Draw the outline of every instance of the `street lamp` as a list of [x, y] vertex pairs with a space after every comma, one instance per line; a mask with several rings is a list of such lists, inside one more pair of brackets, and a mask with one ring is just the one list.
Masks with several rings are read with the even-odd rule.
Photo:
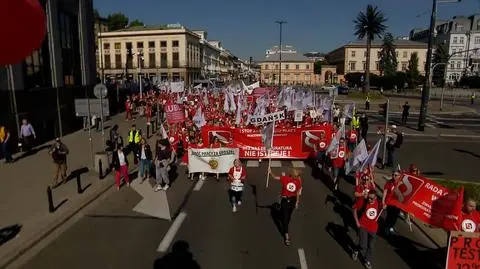
[[420, 131], [424, 131], [426, 123], [426, 119], [428, 111], [428, 104], [430, 92], [431, 82], [430, 76], [432, 59], [433, 35], [434, 35], [436, 18], [437, 7], [437, 3], [457, 3], [462, 1], [460, 0], [433, 0], [433, 4], [432, 8], [430, 24], [429, 31], [428, 42], [427, 57], [426, 61], [425, 80], [424, 86], [422, 92], [420, 112], [419, 118], [418, 129]]
[[282, 61], [282, 36], [283, 24], [284, 24], [288, 23], [285, 21], [279, 20], [281, 21], [275, 21], [275, 23], [279, 24], [279, 33], [280, 31], [279, 40], [279, 81], [278, 86], [279, 84], [279, 91], [281, 88], [281, 79]]

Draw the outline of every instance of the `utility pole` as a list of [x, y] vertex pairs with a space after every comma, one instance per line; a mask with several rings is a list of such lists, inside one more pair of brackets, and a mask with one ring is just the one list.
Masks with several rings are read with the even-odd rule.
[[278, 83], [279, 87], [279, 91], [281, 88], [282, 79], [281, 81], [282, 60], [282, 38], [283, 24], [284, 24], [288, 23], [285, 21], [281, 21], [275, 21], [275, 23], [279, 24], [279, 45], [279, 81]]

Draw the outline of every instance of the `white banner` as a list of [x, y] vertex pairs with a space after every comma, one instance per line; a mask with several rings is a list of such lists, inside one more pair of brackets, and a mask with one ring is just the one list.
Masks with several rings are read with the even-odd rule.
[[285, 115], [284, 111], [278, 111], [280, 112], [269, 113], [271, 114], [266, 114], [262, 116], [256, 116], [254, 115], [249, 117], [248, 121], [250, 124], [254, 124], [258, 125], [259, 124], [263, 124], [270, 123], [270, 122], [283, 120], [285, 119]]
[[229, 169], [233, 166], [234, 160], [239, 158], [239, 148], [216, 148], [212, 149], [206, 148], [208, 149], [188, 149], [188, 167], [189, 173], [205, 172], [206, 173], [228, 173]]

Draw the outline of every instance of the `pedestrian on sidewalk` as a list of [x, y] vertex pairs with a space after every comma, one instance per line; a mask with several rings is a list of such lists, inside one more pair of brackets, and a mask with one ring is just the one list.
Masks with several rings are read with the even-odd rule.
[[128, 159], [126, 158], [126, 154], [124, 153], [123, 148], [120, 144], [117, 150], [113, 153], [112, 158], [112, 166], [114, 167], [115, 171], [115, 175], [116, 189], [119, 190], [120, 188], [121, 182], [121, 178], [123, 175], [125, 181], [129, 187], [131, 185], [130, 184], [128, 172]]
[[407, 100], [404, 105], [402, 107], [402, 125], [406, 125], [408, 120], [410, 106]]
[[400, 148], [403, 142], [403, 134], [397, 130], [397, 126], [396, 125], [392, 125], [389, 131], [387, 128], [387, 142], [386, 146], [387, 152], [387, 161], [386, 163], [387, 167], [392, 167], [392, 168], [396, 167], [395, 157], [395, 153], [396, 149]]
[[169, 145], [168, 140], [164, 139], [159, 141], [155, 156], [156, 178], [156, 182], [157, 184], [154, 190], [157, 191], [164, 190], [168, 190], [170, 182], [169, 178], [169, 174], [170, 166], [173, 162], [172, 157], [172, 151]]
[[395, 181], [401, 174], [395, 169], [390, 177], [386, 178], [388, 180], [384, 186], [383, 194], [382, 199], [383, 209], [386, 210], [386, 215], [384, 224], [385, 226], [385, 234], [396, 234], [396, 231], [394, 227], [397, 221], [398, 217], [400, 213], [400, 209], [396, 207], [392, 206], [387, 206], [387, 202], [393, 194], [395, 187]]
[[141, 182], [142, 184], [145, 179], [149, 178], [149, 174], [153, 157], [153, 155], [149, 144], [147, 143], [145, 138], [142, 138], [141, 140], [139, 154], [138, 158], [140, 159], [139, 176], [141, 178]]
[[128, 134], [129, 152], [130, 150], [133, 154], [134, 158], [134, 163], [135, 165], [138, 163], [138, 159], [137, 157], [139, 153], [139, 144], [141, 140], [141, 134], [140, 130], [136, 128], [136, 124], [132, 124], [132, 126]]
[[279, 180], [282, 186], [281, 188], [280, 215], [280, 220], [282, 231], [284, 235], [284, 242], [286, 246], [290, 246], [289, 225], [294, 208], [295, 209], [298, 208], [302, 189], [302, 183], [300, 170], [296, 169], [292, 169], [289, 176], [278, 176], [274, 174], [270, 167], [268, 171], [271, 177], [276, 180]]
[[246, 170], [239, 159], [234, 160], [234, 166], [230, 168], [228, 173], [228, 177], [230, 184], [230, 188], [229, 192], [230, 200], [232, 204], [232, 211], [235, 213], [237, 210], [237, 204], [239, 207], [242, 203], [242, 196], [244, 188], [246, 177]]
[[117, 150], [118, 146], [121, 145], [123, 146], [123, 141], [122, 136], [121, 138], [118, 128], [119, 130], [119, 126], [116, 124], [111, 128], [110, 133], [110, 142], [112, 149], [113, 150]]
[[12, 153], [11, 155], [10, 146], [11, 140], [10, 138], [11, 136], [9, 131], [7, 127], [5, 126], [0, 126], [0, 147], [3, 158], [5, 163], [9, 163], [13, 162]]
[[369, 95], [367, 95], [365, 101], [365, 110], [370, 110], [370, 99]]
[[367, 137], [369, 125], [368, 124], [368, 118], [364, 112], [359, 119], [360, 123], [360, 134], [363, 140], [364, 139], [366, 143], [367, 141]]
[[471, 105], [474, 105], [475, 99], [476, 97], [475, 92], [472, 92], [470, 100], [471, 100]]
[[353, 208], [353, 214], [358, 230], [358, 248], [353, 253], [351, 258], [356, 261], [360, 252], [365, 268], [369, 269], [373, 268], [371, 264], [374, 245], [376, 240], [376, 235], [378, 228], [378, 217], [381, 213], [381, 202], [378, 201], [375, 189], [370, 191], [366, 199], [358, 199]]
[[48, 153], [50, 154], [56, 167], [55, 174], [52, 183], [51, 187], [54, 188], [58, 187], [61, 184], [65, 183], [67, 179], [67, 156], [69, 153], [67, 146], [62, 142], [60, 138], [56, 138], [55, 143], [51, 147]]
[[127, 100], [125, 102], [125, 117], [126, 121], [128, 121], [132, 119], [132, 116], [133, 104], [130, 96], [127, 96]]
[[33, 127], [27, 120], [28, 119], [23, 119], [22, 121], [22, 125], [20, 131], [19, 140], [22, 141], [21, 146], [24, 152], [28, 153], [32, 150], [34, 142], [36, 138], [36, 134]]

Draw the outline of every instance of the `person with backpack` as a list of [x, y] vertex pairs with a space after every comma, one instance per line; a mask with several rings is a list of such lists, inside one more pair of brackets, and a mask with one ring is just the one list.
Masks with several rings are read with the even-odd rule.
[[396, 125], [392, 125], [390, 130], [387, 130], [387, 143], [386, 147], [387, 151], [387, 161], [386, 166], [389, 167], [395, 167], [395, 153], [396, 149], [399, 149], [403, 143], [403, 133], [399, 132]]
[[353, 207], [353, 214], [358, 230], [358, 247], [352, 252], [352, 259], [356, 261], [358, 258], [358, 254], [360, 254], [365, 267], [365, 268], [369, 269], [373, 268], [371, 263], [374, 245], [376, 240], [378, 228], [378, 219], [382, 212], [382, 207], [381, 203], [377, 198], [376, 190], [372, 189], [369, 192], [367, 197], [358, 199]]

